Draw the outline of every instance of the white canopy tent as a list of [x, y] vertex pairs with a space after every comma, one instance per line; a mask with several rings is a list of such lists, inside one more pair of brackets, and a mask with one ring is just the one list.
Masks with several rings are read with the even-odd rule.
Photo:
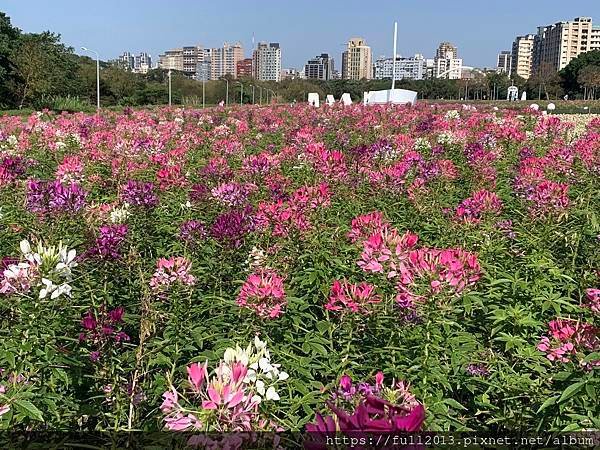
[[317, 93], [309, 93], [308, 96], [308, 102], [311, 106], [318, 107], [319, 107], [319, 94]]
[[381, 104], [409, 104], [414, 105], [417, 101], [417, 97], [418, 93], [415, 91], [400, 89], [391, 89], [387, 90], [371, 91], [364, 93], [364, 105]]

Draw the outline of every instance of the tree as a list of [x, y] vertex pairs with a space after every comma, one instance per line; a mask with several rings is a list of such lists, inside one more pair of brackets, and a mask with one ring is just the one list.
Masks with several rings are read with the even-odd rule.
[[37, 34], [26, 34], [22, 35], [10, 58], [16, 77], [12, 84], [13, 89], [17, 96], [20, 109], [27, 102], [31, 102], [42, 96], [49, 95], [68, 95], [76, 83], [75, 76], [77, 65], [76, 59], [72, 56], [72, 50], [60, 43], [60, 36], [49, 32]]
[[9, 17], [0, 11], [0, 107], [5, 107], [10, 105], [10, 101], [13, 97], [9, 87], [11, 81], [14, 75], [13, 68], [11, 61], [11, 56], [18, 41], [20, 36], [20, 30], [12, 26]]
[[596, 50], [584, 53], [573, 59], [560, 73], [562, 80], [562, 84], [565, 92], [571, 96], [575, 96], [578, 94], [582, 93], [582, 87], [579, 82], [579, 73], [584, 67], [591, 66], [600, 67], [600, 50]]
[[584, 99], [589, 100], [596, 100], [596, 90], [600, 85], [600, 67], [596, 66], [585, 66], [579, 71], [578, 80], [579, 85], [584, 87]]
[[560, 85], [561, 83], [561, 78], [553, 65], [546, 63], [542, 63], [535, 71], [529, 79], [527, 83], [528, 89], [533, 92], [537, 92], [538, 99], [542, 99], [542, 93], [546, 100], [550, 100], [551, 95], [557, 98], [561, 96], [562, 90]]

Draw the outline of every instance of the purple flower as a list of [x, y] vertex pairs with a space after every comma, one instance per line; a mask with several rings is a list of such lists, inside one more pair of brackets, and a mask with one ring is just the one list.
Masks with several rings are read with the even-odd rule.
[[20, 156], [7, 156], [2, 159], [0, 166], [0, 173], [10, 180], [13, 180], [20, 176], [24, 174], [26, 170], [27, 164], [24, 158]]
[[254, 226], [251, 214], [251, 208], [248, 207], [243, 210], [233, 210], [222, 214], [216, 217], [211, 229], [211, 235], [219, 241], [231, 246], [236, 247], [240, 246], [245, 235], [253, 230]]
[[124, 224], [119, 225], [106, 225], [101, 227], [100, 230], [99, 236], [96, 240], [95, 247], [95, 252], [102, 258], [107, 258], [116, 259], [120, 258], [120, 247], [125, 240], [129, 228]]
[[110, 320], [114, 323], [119, 323], [123, 321], [124, 311], [124, 307], [121, 306], [109, 311], [108, 315]]
[[486, 377], [490, 374], [490, 372], [486, 365], [482, 363], [472, 363], [467, 366], [466, 370], [469, 375], [477, 376]]
[[121, 196], [124, 201], [134, 206], [153, 207], [158, 204], [158, 198], [154, 191], [154, 184], [151, 182], [146, 182], [131, 180], [129, 180], [122, 190]]
[[47, 182], [40, 181], [36, 180], [29, 180], [27, 183], [27, 207], [30, 211], [35, 212], [45, 212], [47, 208], [46, 206], [48, 197]]
[[57, 180], [52, 182], [35, 180], [29, 180], [27, 184], [27, 207], [30, 211], [39, 213], [58, 212], [76, 212], [85, 207], [87, 194], [77, 183], [63, 184]]
[[205, 238], [207, 233], [205, 228], [202, 222], [195, 220], [189, 220], [182, 223], [180, 227], [179, 238], [187, 244], [192, 245]]
[[95, 318], [91, 312], [90, 312], [82, 319], [81, 323], [82, 327], [88, 330], [93, 330], [97, 327], [97, 322]]
[[211, 191], [212, 197], [222, 204], [233, 207], [234, 206], [241, 206], [246, 203], [249, 196], [256, 188], [253, 184], [243, 184], [235, 182], [228, 182], [226, 183], [222, 183]]
[[77, 183], [63, 184], [58, 180], [50, 183], [49, 194], [49, 206], [51, 210], [58, 210], [64, 212], [75, 212], [85, 208], [87, 193]]
[[197, 183], [192, 186], [189, 196], [190, 201], [195, 203], [199, 203], [205, 200], [209, 196], [210, 192], [210, 188], [204, 184]]
[[114, 339], [116, 343], [123, 342], [131, 340], [130, 339], [129, 335], [122, 331], [115, 334]]

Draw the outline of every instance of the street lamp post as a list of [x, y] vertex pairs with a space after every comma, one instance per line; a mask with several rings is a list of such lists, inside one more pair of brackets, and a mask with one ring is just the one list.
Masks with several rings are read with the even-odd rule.
[[262, 105], [262, 88], [261, 86], [257, 86], [259, 87], [259, 104]]
[[171, 69], [169, 69], [168, 74], [168, 103], [170, 107], [172, 104], [172, 84], [171, 82], [172, 78]]
[[243, 84], [240, 82], [238, 81], [235, 83], [240, 84], [241, 88], [240, 97], [240, 105], [244, 104], [243, 103]]
[[255, 87], [254, 85], [250, 85], [252, 86], [252, 104], [255, 104]]
[[202, 108], [205, 108], [205, 87], [206, 81], [207, 80], [203, 79], [202, 84]]
[[228, 105], [228, 98], [229, 86], [229, 82], [227, 78], [220, 78], [225, 81], [226, 81], [226, 99], [225, 103], [227, 107]]
[[97, 109], [99, 112], [100, 108], [100, 66], [99, 53], [93, 50], [91, 50], [85, 47], [81, 47], [82, 50], [94, 53], [96, 54], [96, 70], [97, 92]]

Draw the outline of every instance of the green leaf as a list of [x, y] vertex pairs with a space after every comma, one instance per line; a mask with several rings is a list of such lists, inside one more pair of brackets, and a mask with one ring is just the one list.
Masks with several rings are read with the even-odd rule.
[[551, 405], [556, 404], [558, 397], [559, 396], [555, 396], [548, 398], [540, 407], [537, 411], [537, 413], [539, 413]]
[[587, 363], [592, 361], [599, 360], [600, 360], [600, 352], [595, 352], [587, 355], [583, 360], [583, 362]]
[[319, 321], [318, 323], [317, 321], [316, 327], [320, 333], [324, 333], [329, 329], [330, 325], [330, 323], [326, 321]]
[[25, 416], [38, 421], [43, 421], [43, 416], [41, 411], [37, 407], [27, 400], [19, 399], [14, 402], [14, 405], [17, 410], [25, 415]]
[[467, 408], [462, 405], [457, 401], [453, 399], [449, 398], [445, 399], [444, 398], [444, 403], [454, 408], [454, 409], [463, 410], [467, 410]]
[[576, 394], [583, 388], [586, 383], [585, 381], [581, 381], [576, 383], [572, 384], [564, 390], [559, 400], [558, 399], [558, 403], [561, 403], [567, 400], [572, 397]]

